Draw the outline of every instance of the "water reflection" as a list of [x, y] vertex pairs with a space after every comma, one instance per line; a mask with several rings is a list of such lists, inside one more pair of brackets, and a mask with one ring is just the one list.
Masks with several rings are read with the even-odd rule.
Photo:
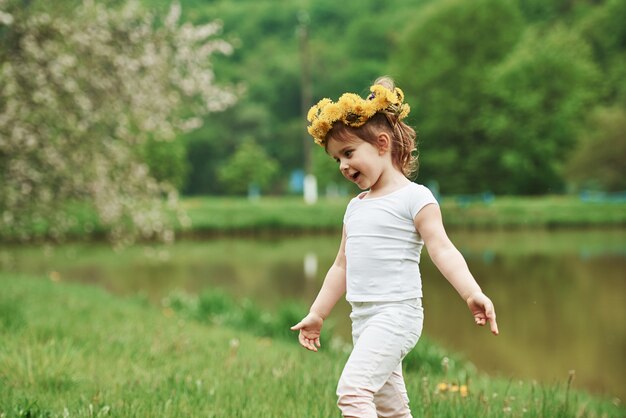
[[[550, 382], [566, 382], [569, 369], [576, 369], [576, 385], [600, 393], [625, 398], [626, 315], [626, 230], [598, 231], [520, 232], [453, 232], [451, 237], [466, 257], [472, 271], [497, 305], [501, 335], [494, 339], [486, 329], [476, 329], [464, 303], [440, 275], [427, 256], [422, 257], [426, 313], [425, 334], [452, 350], [461, 352], [481, 369], [506, 376]], [[284, 299], [297, 299], [307, 306], [316, 295], [326, 270], [334, 260], [339, 243], [339, 236], [266, 240], [224, 239], [201, 242], [180, 242], [168, 248], [130, 248], [118, 253], [103, 245], [71, 245], [43, 248], [0, 248], [0, 269], [7, 271], [42, 274], [57, 280], [93, 283], [120, 294], [144, 294], [156, 303], [176, 288], [195, 293], [209, 287], [219, 287], [238, 297], [248, 297], [270, 310]], [[343, 300], [332, 314], [339, 332], [349, 339], [348, 306]]]

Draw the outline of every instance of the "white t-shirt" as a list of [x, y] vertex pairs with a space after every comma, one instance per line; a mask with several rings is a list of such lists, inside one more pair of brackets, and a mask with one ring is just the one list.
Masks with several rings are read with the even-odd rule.
[[438, 203], [428, 188], [413, 182], [391, 193], [380, 197], [362, 199], [361, 195], [352, 199], [347, 207], [344, 218], [346, 237], [345, 253], [347, 264], [346, 276], [347, 288], [346, 299], [351, 302], [396, 301], [422, 297], [422, 286], [419, 268], [420, 255], [424, 242], [415, 229], [414, 218], [423, 207], [432, 203]]

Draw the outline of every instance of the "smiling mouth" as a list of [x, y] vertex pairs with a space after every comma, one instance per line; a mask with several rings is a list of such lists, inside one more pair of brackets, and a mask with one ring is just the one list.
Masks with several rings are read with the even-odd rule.
[[355, 173], [351, 176], [351, 177], [353, 181], [357, 181], [358, 177], [359, 179], [360, 173], [361, 172], [357, 172]]

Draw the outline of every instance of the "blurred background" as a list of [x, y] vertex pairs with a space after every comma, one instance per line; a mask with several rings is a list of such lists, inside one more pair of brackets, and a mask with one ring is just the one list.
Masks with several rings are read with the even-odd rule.
[[[502, 334], [495, 342], [473, 328], [462, 302], [423, 256], [427, 335], [491, 373], [546, 382], [561, 381], [575, 368], [579, 385], [594, 392], [623, 398], [626, 343], [626, 219], [626, 2], [619, 0], [399, 0], [289, 1], [229, 0], [140, 1], [0, 0], [0, 271], [43, 275], [52, 279], [93, 283], [120, 294], [143, 294], [157, 304], [175, 288], [197, 293], [206, 287], [222, 287], [235, 296], [255, 299], [269, 309], [287, 298], [310, 303], [335, 255], [343, 208], [356, 189], [342, 180], [335, 163], [307, 136], [305, 116], [309, 107], [323, 97], [335, 98], [347, 91], [366, 95], [373, 80], [386, 73], [402, 88], [412, 109], [407, 121], [417, 129], [421, 167], [417, 181], [430, 187], [459, 220], [450, 231], [479, 280], [498, 305]], [[319, 201], [300, 204], [307, 176], [314, 176]], [[348, 341], [347, 305], [338, 306], [337, 327]], [[508, 223], [489, 226], [493, 213], [509, 216]]]

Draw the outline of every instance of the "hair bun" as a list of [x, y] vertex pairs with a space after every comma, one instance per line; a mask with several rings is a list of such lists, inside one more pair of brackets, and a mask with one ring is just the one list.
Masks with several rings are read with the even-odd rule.
[[388, 89], [388, 90], [392, 92], [394, 91], [396, 86], [394, 80], [390, 77], [385, 75], [380, 77], [379, 77], [375, 80], [374, 85], [380, 85]]

